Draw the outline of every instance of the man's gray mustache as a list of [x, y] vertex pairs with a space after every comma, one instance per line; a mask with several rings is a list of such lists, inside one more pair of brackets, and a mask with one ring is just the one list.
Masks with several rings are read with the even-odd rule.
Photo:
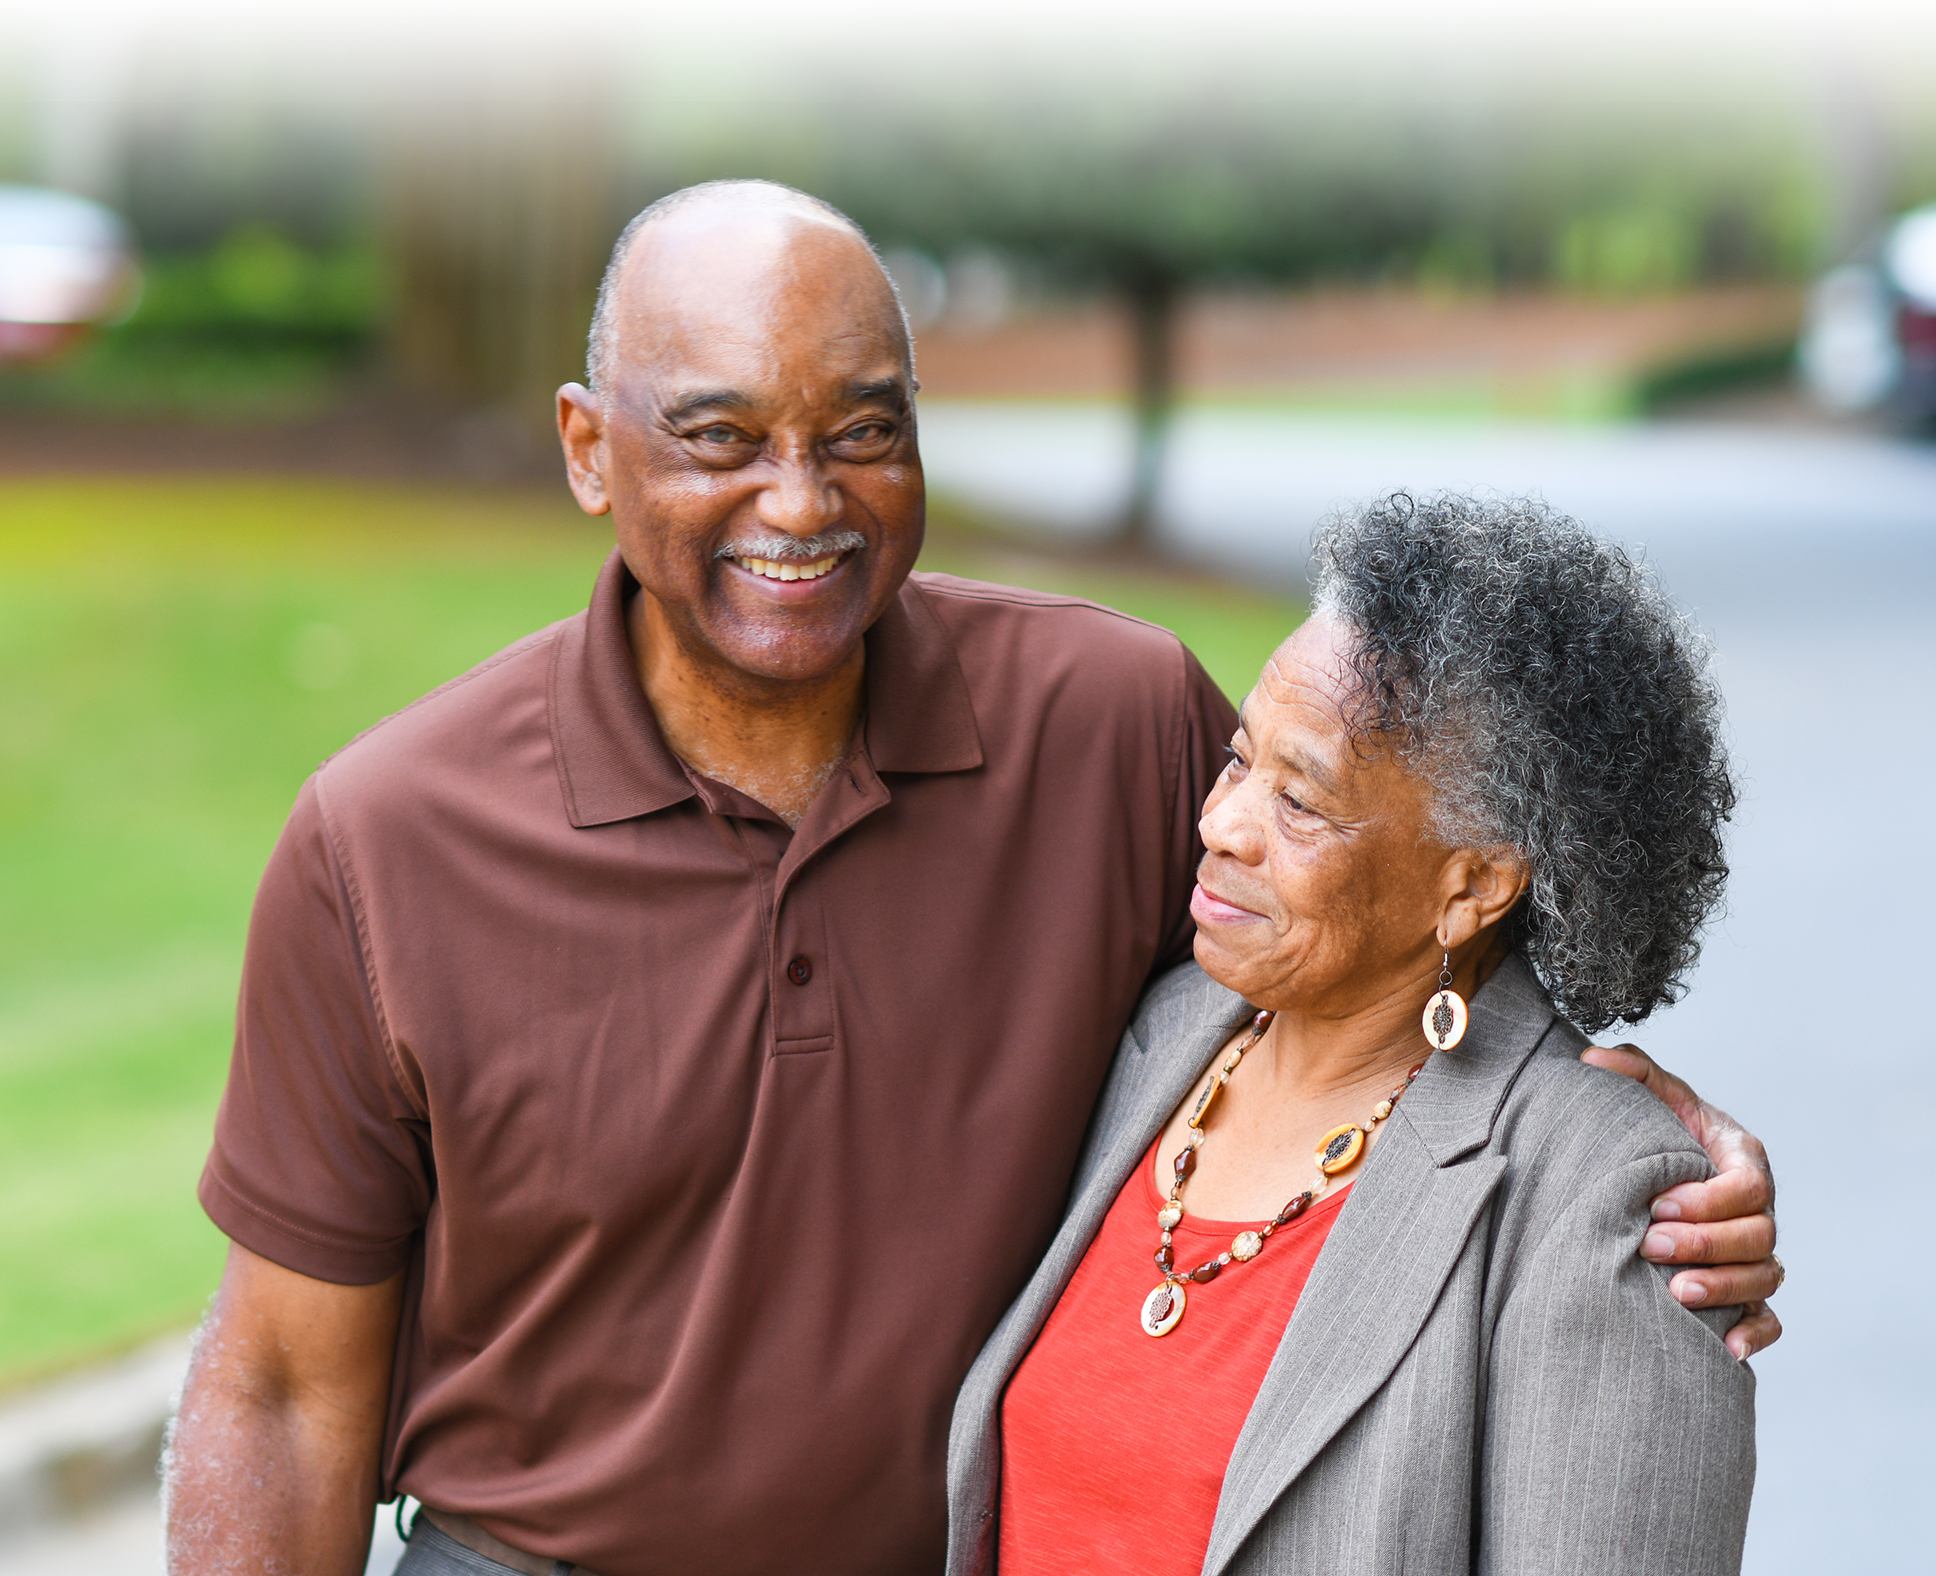
[[758, 559], [782, 562], [808, 562], [867, 547], [867, 539], [858, 532], [839, 531], [803, 538], [782, 534], [766, 539], [729, 541], [716, 548], [715, 559]]

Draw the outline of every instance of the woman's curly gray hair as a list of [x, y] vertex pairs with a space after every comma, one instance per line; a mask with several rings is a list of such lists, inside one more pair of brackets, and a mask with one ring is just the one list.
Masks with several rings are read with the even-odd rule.
[[1707, 646], [1627, 554], [1536, 501], [1396, 494], [1326, 523], [1313, 546], [1315, 606], [1342, 624], [1364, 687], [1367, 729], [1394, 736], [1436, 789], [1439, 835], [1454, 846], [1512, 846], [1529, 867], [1530, 889], [1508, 920], [1509, 940], [1532, 965], [1560, 1010], [1589, 1032], [1678, 1000], [1728, 876], [1721, 831], [1737, 800], [1721, 740], [1721, 699], [1706, 673]]

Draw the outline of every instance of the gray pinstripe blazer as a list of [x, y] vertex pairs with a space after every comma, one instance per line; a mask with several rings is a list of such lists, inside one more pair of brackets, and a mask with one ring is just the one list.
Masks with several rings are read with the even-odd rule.
[[[1712, 1170], [1676, 1120], [1640, 1086], [1577, 1061], [1585, 1039], [1555, 1013], [1528, 969], [1513, 958], [1475, 995], [1464, 1042], [1431, 1058], [1361, 1172], [1306, 1285], [1230, 1459], [1202, 1572], [1528, 1576], [1738, 1573], [1754, 1470], [1753, 1377], [1721, 1344], [1735, 1310], [1686, 1311], [1666, 1291], [1667, 1274], [1635, 1256], [1656, 1192]], [[1125, 1036], [1078, 1164], [1068, 1216], [1038, 1271], [984, 1348], [960, 1392], [950, 1433], [948, 1576], [985, 1576], [995, 1566], [1001, 1396], [1132, 1169], [1248, 1006], [1189, 964], [1154, 985]], [[1160, 1462], [1152, 1451], [1152, 1568], [1161, 1564]]]

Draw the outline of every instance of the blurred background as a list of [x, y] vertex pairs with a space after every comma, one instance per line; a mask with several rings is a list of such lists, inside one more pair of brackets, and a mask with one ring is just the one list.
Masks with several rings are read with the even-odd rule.
[[915, 324], [933, 518], [927, 566], [1088, 594], [1176, 628], [1235, 696], [1298, 617], [1309, 530], [1331, 507], [1398, 487], [1535, 492], [1644, 554], [1713, 637], [1745, 784], [1731, 901], [1688, 1000], [1632, 1034], [1767, 1138], [1782, 1176], [1785, 1342], [1761, 1360], [1761, 1469], [1747, 1569], [1932, 1569], [1911, 1512], [1932, 1467], [1928, 1180], [1936, 1042], [1920, 999], [1936, 944], [1928, 790], [1936, 753], [1936, 10], [1888, 3], [1387, 6], [1357, 14], [1245, 0], [1184, 12], [1135, 0], [948, 0], [890, 11], [347, 3], [324, 16], [197, 0], [170, 7], [78, 1], [0, 13], [0, 1572], [158, 1571], [152, 1479], [159, 1420], [224, 1247], [192, 1198], [223, 1076], [241, 940], [255, 880], [302, 777], [357, 730], [584, 599], [609, 539], [562, 488], [550, 397], [580, 371], [591, 300], [613, 236], [639, 206], [692, 180], [759, 174], [845, 207], [880, 244]]

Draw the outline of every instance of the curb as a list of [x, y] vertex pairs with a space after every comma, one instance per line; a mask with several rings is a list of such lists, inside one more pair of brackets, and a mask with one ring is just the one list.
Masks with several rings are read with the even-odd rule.
[[118, 1360], [17, 1393], [0, 1402], [0, 1539], [10, 1539], [71, 1518], [138, 1490], [154, 1490], [163, 1435], [187, 1369], [191, 1337], [183, 1332], [153, 1342]]

